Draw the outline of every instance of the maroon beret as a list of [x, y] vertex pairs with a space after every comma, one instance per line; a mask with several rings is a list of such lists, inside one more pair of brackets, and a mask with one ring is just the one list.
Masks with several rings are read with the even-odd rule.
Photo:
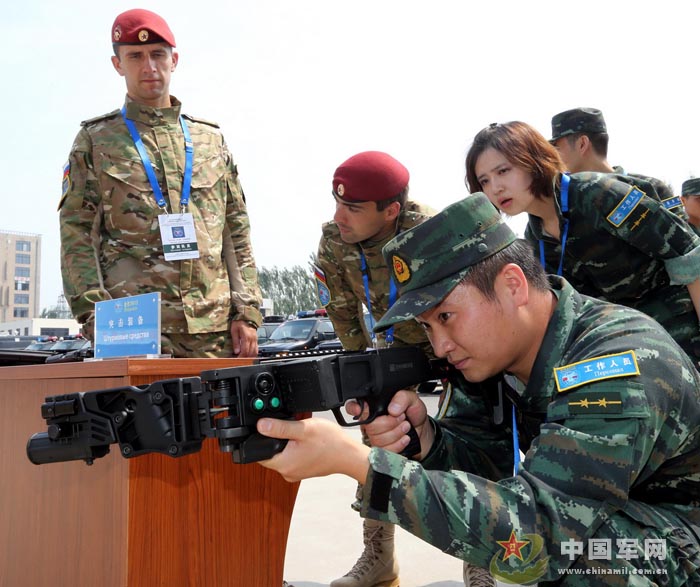
[[164, 42], [172, 47], [176, 47], [174, 35], [163, 18], [153, 12], [142, 9], [132, 9], [117, 16], [112, 26], [112, 42], [118, 44], [148, 44]]
[[409, 183], [409, 172], [401, 163], [386, 153], [375, 151], [367, 151], [355, 155], [344, 162], [336, 169], [333, 179], [333, 191], [334, 195], [345, 201], [380, 201], [390, 199], [399, 195]]

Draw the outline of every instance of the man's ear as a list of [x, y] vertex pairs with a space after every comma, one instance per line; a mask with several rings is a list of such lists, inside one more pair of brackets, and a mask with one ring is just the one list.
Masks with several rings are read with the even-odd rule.
[[589, 137], [585, 135], [582, 135], [577, 138], [576, 143], [577, 151], [582, 154], [586, 154], [591, 150], [592, 146], [591, 142]]
[[121, 63], [120, 58], [115, 55], [114, 54], [111, 58], [111, 59], [114, 69], [118, 72], [120, 76], [124, 76], [125, 75], [121, 67]]
[[504, 300], [509, 300], [516, 306], [521, 306], [527, 304], [529, 297], [529, 285], [526, 277], [520, 266], [514, 263], [507, 263], [500, 271], [496, 279], [496, 283], [501, 295], [505, 296]]
[[396, 219], [399, 215], [401, 211], [401, 204], [398, 202], [393, 202], [384, 209], [386, 216], [387, 221], [392, 221]]
[[172, 55], [172, 64], [171, 71], [175, 71], [176, 68], [179, 61], [179, 53], [175, 50], [173, 48]]

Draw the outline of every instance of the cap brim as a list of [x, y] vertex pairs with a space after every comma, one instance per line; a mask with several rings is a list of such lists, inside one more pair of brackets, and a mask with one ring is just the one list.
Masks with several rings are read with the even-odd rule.
[[451, 275], [437, 282], [421, 288], [403, 293], [399, 298], [376, 324], [373, 329], [376, 333], [386, 330], [395, 324], [413, 319], [439, 304], [461, 281], [471, 268], [467, 267], [459, 272]]

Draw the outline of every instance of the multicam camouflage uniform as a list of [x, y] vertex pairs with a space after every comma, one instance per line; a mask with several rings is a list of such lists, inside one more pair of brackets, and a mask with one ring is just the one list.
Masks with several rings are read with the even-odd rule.
[[[259, 306], [261, 301], [249, 234], [249, 220], [236, 168], [217, 124], [184, 115], [195, 147], [190, 201], [187, 211], [193, 214], [200, 258], [177, 261], [165, 261], [157, 217], [161, 212], [156, 203], [141, 160], [120, 113], [116, 111], [84, 122], [71, 150], [62, 200], [59, 205], [64, 289], [74, 315], [81, 324], [93, 321], [94, 302], [155, 291], [161, 292], [162, 326], [165, 353], [189, 347], [188, 356], [195, 356], [200, 342], [212, 342], [216, 348], [222, 336], [230, 340], [230, 320], [246, 320], [258, 326], [261, 321]], [[179, 123], [181, 103], [171, 96], [172, 108], [148, 107], [126, 99], [127, 117], [134, 120], [153, 165], [170, 213], [179, 211], [185, 158], [183, 133]]]
[[[435, 444], [421, 464], [381, 449], [372, 449], [361, 515], [393, 522], [444, 551], [485, 568], [512, 582], [575, 586], [700, 585], [700, 375], [679, 348], [655, 322], [640, 312], [578, 294], [564, 279], [549, 278], [558, 301], [524, 390], [514, 391], [503, 376], [453, 392], [444, 419], [430, 422], [436, 431]], [[594, 360], [621, 362], [633, 352], [640, 373], [583, 382], [558, 393], [554, 369]], [[516, 406], [519, 443], [526, 456], [517, 475], [513, 476], [511, 404]], [[494, 407], [500, 386], [507, 399], [503, 424], [494, 424]], [[645, 554], [645, 540], [663, 544], [666, 556]], [[634, 574], [636, 568], [658, 573], [650, 577]], [[578, 554], [566, 554], [578, 544], [583, 548]], [[567, 378], [567, 369], [562, 369], [558, 379]]]
[[[569, 223], [562, 274], [581, 293], [635, 308], [649, 315], [659, 322], [691, 357], [697, 360], [700, 342], [700, 329], [697, 316], [686, 286], [700, 276], [700, 240], [686, 223], [670, 212], [655, 198], [643, 196], [630, 211], [624, 206], [633, 200], [627, 197], [634, 180], [628, 176], [585, 172], [572, 174], [569, 189]], [[535, 246], [535, 254], [539, 256], [539, 240], [544, 243], [546, 272], [556, 274], [561, 258], [561, 243], [543, 233], [540, 219], [531, 215], [524, 235]], [[557, 209], [563, 231], [560, 188], [558, 183], [555, 192]]]
[[[372, 314], [376, 322], [389, 308], [390, 272], [381, 253], [382, 248], [394, 235], [377, 242], [365, 242], [361, 244], [350, 244], [343, 242], [335, 221], [323, 224], [318, 253], [318, 264], [324, 272], [330, 294], [330, 303], [326, 305], [326, 309], [345, 350], [363, 350], [371, 346], [363, 329], [362, 305], [367, 303], [361, 268], [360, 247], [364, 253], [367, 263]], [[394, 343], [401, 345], [419, 345], [432, 356], [432, 350], [423, 329], [416, 322], [406, 322], [394, 327]], [[397, 234], [418, 224], [433, 215], [434, 211], [423, 205], [409, 201], [399, 216]], [[377, 347], [385, 346], [385, 334], [377, 334]]]

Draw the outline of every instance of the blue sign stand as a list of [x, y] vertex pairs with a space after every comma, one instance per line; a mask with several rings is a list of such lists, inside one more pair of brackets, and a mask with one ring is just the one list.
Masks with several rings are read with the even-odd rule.
[[129, 356], [160, 355], [160, 334], [161, 326], [160, 293], [151, 293], [98, 302], [95, 305], [95, 342], [94, 355], [96, 359]]

